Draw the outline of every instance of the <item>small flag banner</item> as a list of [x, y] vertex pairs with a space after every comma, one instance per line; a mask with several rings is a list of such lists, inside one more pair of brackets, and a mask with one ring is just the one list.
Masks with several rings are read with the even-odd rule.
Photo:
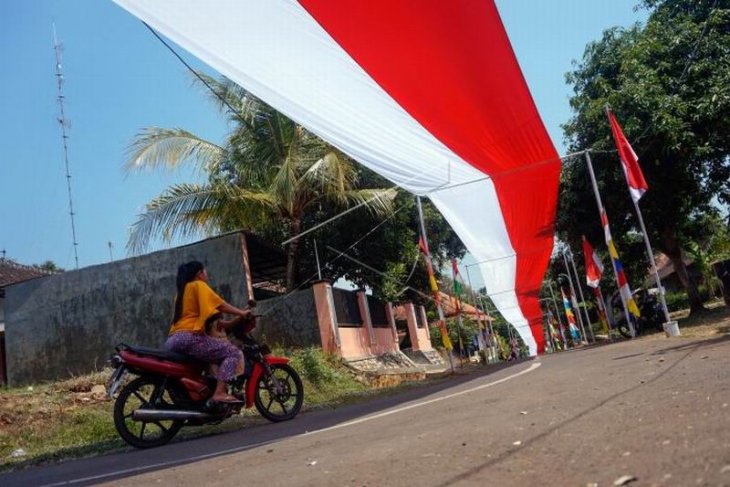
[[441, 332], [442, 344], [447, 350], [451, 351], [453, 346], [448, 335], [445, 318], [442, 309], [439, 289], [435, 277], [428, 248], [423, 239], [423, 235], [419, 240], [419, 248], [424, 257], [426, 265], [430, 285], [439, 314], [439, 327]]
[[648, 189], [648, 185], [645, 180], [640, 165], [639, 167], [638, 158], [625, 135], [622, 129], [611, 110], [607, 108], [606, 111], [610, 123], [613, 136], [632, 199], [636, 204]]
[[557, 331], [559, 325], [552, 311], [548, 310], [548, 326], [550, 335], [552, 340], [555, 344], [556, 349], [562, 350], [563, 346], [562, 341], [560, 335]]
[[453, 275], [455, 299], [456, 305], [456, 311], [457, 315], [461, 315], [461, 300], [462, 288], [461, 277], [459, 273], [457, 264], [455, 259], [451, 259], [452, 269]]
[[571, 308], [571, 301], [570, 299], [561, 286], [561, 293], [563, 301], [565, 312], [568, 322], [569, 327], [569, 331], [574, 342], [580, 340], [580, 334], [576, 325], [576, 322], [574, 314]]
[[599, 288], [595, 287], [593, 289], [594, 295], [596, 299], [599, 318], [603, 332], [609, 335], [609, 326], [607, 318], [606, 311], [604, 307], [602, 297]]
[[603, 265], [599, 257], [588, 241], [585, 236], [582, 236], [583, 251], [586, 271], [586, 282], [589, 287], [597, 288], [602, 277], [604, 269]]
[[602, 224], [604, 229], [604, 234], [609, 253], [614, 265], [620, 293], [626, 305], [629, 312], [636, 317], [640, 317], [640, 312], [637, 306], [626, 278], [624, 270], [616, 249], [613, 243], [607, 216], [604, 209], [601, 215]]

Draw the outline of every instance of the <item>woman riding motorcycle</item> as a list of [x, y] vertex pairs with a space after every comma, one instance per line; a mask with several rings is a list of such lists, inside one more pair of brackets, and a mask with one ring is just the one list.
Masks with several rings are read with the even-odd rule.
[[[227, 382], [235, 378], [236, 372], [244, 361], [243, 353], [229, 342], [206, 335], [206, 321], [218, 314], [225, 313], [236, 315], [245, 319], [251, 317], [252, 311], [237, 308], [227, 303], [209, 287], [207, 271], [201, 262], [193, 261], [179, 266], [177, 276], [177, 293], [175, 304], [173, 321], [165, 347], [169, 351], [188, 355], [196, 359], [219, 366], [216, 373], [217, 385], [211, 400], [219, 402], [236, 403], [241, 401], [227, 393], [226, 386]], [[220, 320], [219, 324], [223, 326], [233, 323]]]

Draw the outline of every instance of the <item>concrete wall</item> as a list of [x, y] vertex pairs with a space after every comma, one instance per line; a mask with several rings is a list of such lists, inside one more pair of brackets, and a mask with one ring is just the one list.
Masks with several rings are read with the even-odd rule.
[[177, 266], [191, 260], [201, 260], [208, 268], [211, 287], [233, 305], [244, 306], [248, 299], [242, 254], [242, 234], [230, 234], [190, 245], [32, 280], [7, 287], [5, 303], [7, 367], [9, 385], [18, 385], [85, 373], [103, 366], [118, 342], [156, 347], [161, 347], [167, 335], [172, 315]]
[[257, 302], [255, 313], [263, 316], [259, 319], [253, 335], [270, 344], [280, 344], [286, 346], [321, 346], [321, 339], [313, 290], [309, 288], [284, 296]]

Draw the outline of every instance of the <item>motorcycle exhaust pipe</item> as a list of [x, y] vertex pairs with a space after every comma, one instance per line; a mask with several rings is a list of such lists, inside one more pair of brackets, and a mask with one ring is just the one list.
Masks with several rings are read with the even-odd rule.
[[136, 421], [146, 421], [144, 422], [167, 420], [206, 420], [213, 419], [215, 416], [211, 414], [197, 411], [175, 410], [140, 409], [139, 409], [132, 412], [132, 419]]

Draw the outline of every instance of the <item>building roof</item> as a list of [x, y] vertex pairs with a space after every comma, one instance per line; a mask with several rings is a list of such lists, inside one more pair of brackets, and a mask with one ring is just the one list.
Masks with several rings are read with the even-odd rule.
[[[661, 252], [657, 252], [655, 255], [655, 261], [660, 279], [664, 279], [675, 273], [675, 268], [673, 263], [667, 255]], [[644, 283], [644, 287], [652, 287], [656, 285], [653, 270], [648, 268]], [[682, 259], [685, 265], [688, 266], [695, 262], [694, 260], [683, 252], [682, 253]]]
[[3, 258], [0, 258], [0, 289], [12, 284], [39, 277], [45, 276], [50, 274], [49, 272], [30, 266], [19, 264], [11, 260]]
[[[493, 321], [494, 317], [478, 309], [472, 305], [464, 302], [462, 302], [462, 315], [468, 316], [472, 319], [477, 320], [482, 322], [487, 321]], [[456, 316], [456, 298], [446, 293], [440, 291], [441, 302], [445, 317], [449, 318]], [[402, 320], [406, 319], [406, 314], [405, 309], [402, 305], [394, 306], [394, 315], [396, 319]]]

